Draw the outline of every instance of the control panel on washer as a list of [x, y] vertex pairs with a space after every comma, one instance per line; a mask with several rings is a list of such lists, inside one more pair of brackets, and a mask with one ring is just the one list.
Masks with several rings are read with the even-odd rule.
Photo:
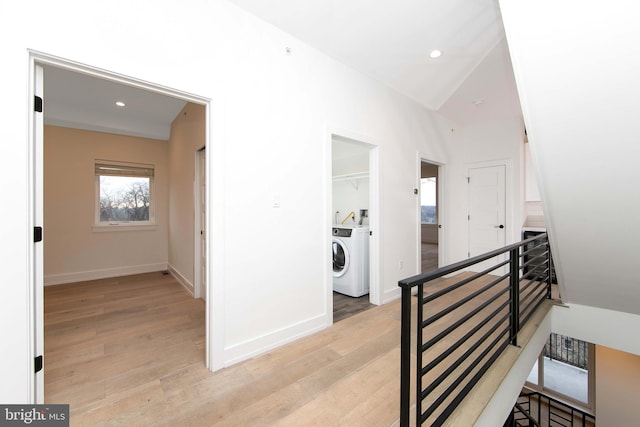
[[344, 228], [334, 227], [333, 230], [333, 235], [337, 237], [351, 237], [352, 233], [352, 229], [350, 228]]

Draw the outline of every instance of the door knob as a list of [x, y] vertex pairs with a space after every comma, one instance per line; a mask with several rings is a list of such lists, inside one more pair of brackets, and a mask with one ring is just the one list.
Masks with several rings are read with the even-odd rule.
[[505, 228], [505, 226], [501, 224], [499, 225], [494, 226], [494, 228], [498, 228], [503, 229]]

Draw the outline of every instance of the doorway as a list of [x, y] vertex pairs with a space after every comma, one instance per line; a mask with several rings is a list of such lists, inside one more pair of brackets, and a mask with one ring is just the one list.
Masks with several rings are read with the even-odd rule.
[[330, 229], [328, 230], [331, 240], [330, 259], [328, 263], [331, 267], [328, 282], [329, 295], [327, 307], [328, 324], [344, 319], [381, 303], [378, 275], [377, 219], [378, 207], [378, 172], [377, 147], [358, 138], [347, 137], [342, 134], [332, 134], [329, 145], [331, 154], [331, 181], [329, 188]]
[[[468, 233], [469, 239], [468, 256], [472, 257], [486, 253], [505, 246], [507, 231], [506, 215], [507, 197], [506, 186], [507, 166], [503, 164], [489, 164], [468, 167]], [[504, 254], [499, 257], [491, 259], [475, 265], [474, 269], [480, 271], [505, 259]], [[494, 273], [498, 274], [506, 269], [504, 267]]]
[[421, 159], [420, 168], [420, 187], [419, 191], [420, 199], [420, 266], [420, 272], [422, 273], [439, 268], [439, 263], [440, 232], [441, 205], [438, 200], [440, 195], [441, 179], [440, 166]]
[[[207, 99], [189, 95], [130, 78], [89, 67], [43, 54], [31, 52], [31, 86], [30, 91], [36, 105], [35, 111], [30, 118], [31, 129], [30, 142], [34, 159], [31, 166], [34, 176], [32, 183], [33, 198], [32, 213], [34, 228], [42, 227], [46, 202], [44, 192], [44, 171], [46, 160], [44, 154], [44, 132], [47, 109], [37, 108], [38, 103], [42, 104], [42, 98], [47, 106], [43, 88], [46, 88], [47, 80], [45, 69], [54, 69], [59, 72], [87, 77], [112, 84], [132, 88], [139, 91], [150, 93], [158, 97], [171, 97], [189, 103], [200, 105], [206, 110], [209, 104]], [[45, 256], [42, 242], [35, 242], [32, 257], [34, 261], [32, 299], [34, 318], [30, 333], [35, 356], [45, 356], [44, 351], [44, 285], [45, 277], [44, 266]], [[44, 369], [34, 374], [32, 382], [33, 386], [34, 402], [44, 403]], [[70, 278], [76, 281], [82, 281], [81, 274], [87, 279], [108, 277], [110, 271], [93, 270], [89, 272], [84, 271], [79, 275], [67, 274], [55, 279], [60, 282]], [[210, 339], [208, 332], [205, 338], [206, 356], [205, 365], [212, 366], [208, 358], [209, 353]], [[200, 160], [202, 168], [206, 170], [207, 158], [204, 154]], [[204, 211], [203, 223], [206, 223], [206, 197], [201, 207]], [[95, 234], [96, 228], [104, 224], [95, 223], [89, 227]], [[205, 279], [207, 275], [206, 261], [201, 271]], [[90, 204], [99, 202], [99, 197], [92, 198], [86, 203]], [[204, 140], [208, 138], [207, 131], [203, 124]], [[152, 224], [134, 225], [135, 227], [155, 226]], [[207, 320], [209, 312], [209, 304], [205, 306]], [[149, 264], [148, 269], [156, 268], [157, 264]], [[72, 92], [75, 88], [71, 86], [64, 89]], [[134, 269], [131, 274], [142, 272]], [[101, 217], [96, 213], [96, 222]], [[206, 228], [202, 232], [206, 237]], [[47, 233], [45, 229], [44, 235], [46, 240]], [[167, 270], [167, 263], [162, 270]], [[55, 127], [63, 128], [59, 124]], [[189, 177], [190, 184], [193, 178]], [[91, 183], [88, 188], [93, 188]], [[100, 188], [97, 183], [95, 188]], [[194, 209], [192, 203], [190, 209]]]

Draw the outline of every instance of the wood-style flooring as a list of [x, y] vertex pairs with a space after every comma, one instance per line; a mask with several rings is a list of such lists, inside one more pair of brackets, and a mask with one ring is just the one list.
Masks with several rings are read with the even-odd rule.
[[343, 320], [328, 329], [257, 357], [213, 373], [205, 369], [204, 302], [193, 299], [173, 277], [159, 273], [55, 286], [45, 288], [45, 403], [70, 403], [71, 426], [125, 425], [130, 426], [270, 426], [390, 426], [397, 420], [399, 403], [399, 304], [391, 304], [371, 309]]
[[370, 298], [368, 294], [358, 297], [351, 297], [337, 292], [333, 292], [333, 319], [334, 323], [345, 319], [375, 306], [370, 303]]
[[438, 244], [423, 243], [421, 245], [421, 272], [424, 273], [431, 270], [438, 268]]
[[173, 277], [158, 272], [140, 275], [49, 287], [45, 288], [45, 403], [70, 403], [71, 426], [347, 426], [388, 427], [397, 423], [399, 412], [400, 301], [374, 307], [345, 319], [322, 331], [256, 357], [212, 373], [205, 368], [205, 310], [203, 301], [193, 299]]

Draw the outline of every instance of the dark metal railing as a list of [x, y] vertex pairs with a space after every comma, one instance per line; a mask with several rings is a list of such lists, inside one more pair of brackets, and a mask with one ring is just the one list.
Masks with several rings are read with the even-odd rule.
[[530, 404], [526, 404], [518, 402], [516, 402], [511, 415], [503, 427], [541, 427], [537, 419], [531, 416]]
[[582, 369], [588, 369], [588, 343], [574, 338], [552, 333], [551, 332], [549, 339], [546, 344], [544, 350], [544, 356]]
[[[401, 339], [401, 397], [400, 426], [409, 426], [411, 413], [412, 293], [417, 290], [415, 329], [416, 370], [414, 391], [416, 425], [428, 424], [438, 426], [446, 420], [492, 364], [509, 345], [517, 345], [517, 334], [539, 305], [551, 296], [551, 283], [548, 239], [546, 233], [445, 267], [399, 281], [402, 290]], [[466, 273], [452, 284], [447, 280], [437, 280], [449, 275], [469, 269], [470, 266], [482, 271], [475, 273]]]
[[[538, 392], [523, 392], [520, 395], [510, 418], [514, 421], [514, 425], [526, 426], [535, 425], [553, 427], [557, 426], [564, 427], [571, 427], [576, 426], [587, 427], [591, 427], [595, 426], [595, 417], [592, 415], [558, 400]], [[538, 424], [526, 423], [533, 418]]]

